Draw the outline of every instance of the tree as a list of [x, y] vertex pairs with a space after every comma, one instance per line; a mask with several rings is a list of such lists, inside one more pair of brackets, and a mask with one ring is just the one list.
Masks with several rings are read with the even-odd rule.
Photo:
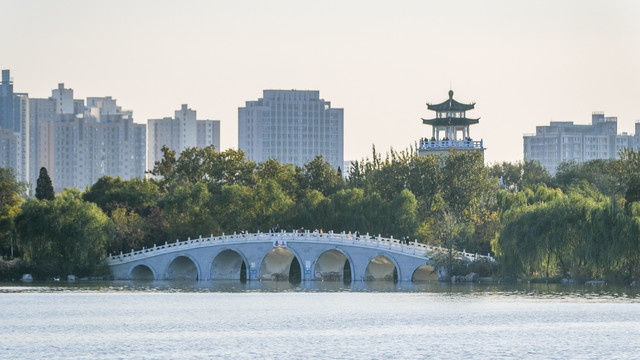
[[282, 190], [279, 184], [272, 180], [264, 183], [259, 183], [254, 187], [253, 208], [253, 213], [256, 215], [254, 220], [258, 229], [265, 231], [273, 227], [277, 224], [286, 222], [290, 211], [294, 204], [293, 200], [286, 195]]
[[112, 210], [110, 219], [114, 230], [114, 234], [106, 249], [108, 253], [115, 254], [129, 251], [133, 249], [139, 249], [144, 246], [145, 232], [145, 221], [140, 215], [133, 211], [123, 207], [117, 207]]
[[148, 212], [148, 208], [157, 204], [159, 193], [158, 187], [152, 182], [146, 179], [139, 179], [137, 178], [124, 181], [119, 177], [103, 176], [82, 195], [83, 199], [97, 204], [103, 211], [109, 215], [114, 208], [121, 207], [128, 208], [142, 215]]
[[298, 187], [295, 167], [290, 164], [281, 164], [275, 159], [270, 158], [265, 161], [258, 164], [255, 173], [256, 181], [259, 183], [265, 183], [269, 181], [275, 181], [288, 196], [293, 198], [296, 194]]
[[19, 236], [18, 245], [23, 254], [23, 258], [31, 265], [36, 275], [48, 276], [74, 274], [82, 276], [103, 274], [105, 270], [103, 261], [107, 255], [105, 250], [112, 233], [112, 229], [108, 218], [95, 204], [83, 201], [78, 190], [67, 189], [61, 195], [50, 201], [40, 201], [33, 198], [24, 204], [22, 213], [16, 218], [16, 229]]
[[391, 218], [392, 222], [390, 232], [396, 236], [414, 238], [418, 227], [417, 218], [417, 201], [411, 190], [405, 189], [398, 193], [391, 204]]
[[601, 193], [607, 196], [612, 196], [616, 193], [618, 180], [615, 176], [614, 171], [615, 167], [610, 160], [598, 159], [582, 163], [572, 162], [564, 162], [559, 165], [554, 176], [553, 181], [554, 186], [562, 189], [565, 191], [574, 184], [580, 182], [587, 182], [594, 185]]
[[212, 196], [203, 182], [198, 182], [194, 184], [187, 184], [174, 187], [171, 190], [162, 201], [161, 206], [164, 211], [167, 228], [167, 241], [184, 240], [189, 237], [194, 238], [200, 235], [205, 236], [214, 233], [220, 233], [219, 224], [213, 210], [214, 210]]
[[39, 176], [37, 180], [36, 193], [36, 198], [39, 200], [54, 200], [55, 195], [51, 180], [45, 167], [42, 167], [40, 170]]
[[149, 172], [153, 175], [159, 177], [156, 181], [161, 190], [167, 191], [172, 187], [201, 182], [207, 185], [210, 192], [219, 192], [223, 185], [239, 184], [244, 185], [252, 185], [256, 163], [245, 159], [244, 151], [230, 149], [223, 152], [215, 152], [214, 145], [203, 148], [187, 148], [176, 158], [176, 152], [165, 147], [162, 148], [163, 156], [162, 160], [155, 163], [154, 168]]
[[253, 193], [251, 187], [234, 184], [235, 185], [224, 185], [218, 195], [213, 198], [214, 210], [222, 232], [231, 233], [247, 230], [254, 230], [255, 216], [253, 212]]
[[20, 205], [24, 200], [26, 189], [26, 184], [17, 181], [11, 168], [0, 168], [0, 255], [7, 255], [12, 259], [14, 254], [14, 244], [15, 236], [14, 219], [21, 212]]
[[321, 155], [308, 162], [301, 168], [297, 168], [296, 172], [298, 176], [298, 182], [301, 193], [299, 197], [300, 199], [304, 194], [304, 192], [312, 190], [319, 190], [325, 197], [336, 192], [344, 186], [344, 180], [337, 170], [333, 168], [329, 162], [324, 161]]

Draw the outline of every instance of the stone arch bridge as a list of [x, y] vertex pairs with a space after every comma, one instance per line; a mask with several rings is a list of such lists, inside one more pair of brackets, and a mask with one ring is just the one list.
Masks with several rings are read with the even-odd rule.
[[[401, 281], [414, 281], [437, 280], [438, 276], [428, 254], [433, 250], [445, 250], [414, 242], [404, 242], [396, 239], [346, 233], [294, 232], [278, 232], [224, 235], [180, 241], [109, 257], [108, 264], [115, 279], [142, 280], [288, 280], [293, 282], [317, 280], [322, 281], [367, 281], [378, 280]], [[462, 252], [456, 255], [472, 259], [478, 256]]]

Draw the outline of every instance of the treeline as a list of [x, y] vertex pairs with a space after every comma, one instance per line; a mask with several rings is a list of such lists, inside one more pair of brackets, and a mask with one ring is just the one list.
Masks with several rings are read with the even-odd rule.
[[616, 161], [595, 161], [583, 164], [563, 164], [552, 178], [537, 162], [507, 163], [484, 166], [481, 153], [452, 151], [448, 156], [419, 156], [414, 149], [380, 155], [373, 149], [371, 157], [354, 163], [347, 177], [319, 157], [300, 168], [270, 160], [258, 164], [246, 160], [242, 151], [230, 150], [218, 152], [212, 147], [187, 149], [179, 155], [165, 148], [162, 160], [156, 163], [149, 179], [124, 180], [105, 176], [83, 192], [68, 189], [56, 196], [49, 194], [46, 169], [38, 183], [37, 198], [25, 198], [23, 184], [16, 183], [9, 170], [1, 169], [0, 253], [4, 258], [17, 257], [37, 276], [105, 274], [104, 258], [108, 255], [195, 237], [243, 231], [267, 231], [273, 228], [348, 231], [410, 239], [447, 248], [497, 256], [502, 276], [517, 278], [534, 277], [604, 278], [625, 281], [639, 277], [638, 215], [640, 211], [634, 202], [640, 199], [640, 164], [637, 153], [628, 150]]
[[[620, 153], [620, 160], [596, 160], [584, 163], [565, 163], [560, 165], [554, 177], [540, 178], [539, 183], [522, 186], [516, 180], [505, 183], [511, 191], [502, 191], [498, 193], [501, 229], [492, 243], [493, 249], [500, 261], [503, 274], [510, 277], [543, 278], [564, 278], [577, 280], [596, 279], [625, 283], [640, 279], [640, 192], [640, 158], [638, 152], [626, 150]], [[502, 173], [511, 172], [511, 164], [503, 164]]]

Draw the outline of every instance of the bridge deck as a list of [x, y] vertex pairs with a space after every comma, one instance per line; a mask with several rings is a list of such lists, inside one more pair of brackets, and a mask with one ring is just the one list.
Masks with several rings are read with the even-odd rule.
[[[172, 252], [191, 249], [197, 247], [214, 246], [231, 243], [274, 242], [310, 242], [347, 245], [369, 248], [378, 248], [387, 251], [426, 259], [428, 253], [434, 251], [447, 252], [447, 249], [419, 243], [415, 241], [407, 243], [397, 239], [370, 236], [369, 234], [363, 235], [357, 235], [343, 232], [339, 233], [330, 232], [322, 233], [316, 231], [312, 232], [307, 230], [303, 232], [287, 232], [283, 231], [274, 233], [250, 233], [203, 237], [182, 241], [178, 240], [174, 243], [169, 243], [151, 248], [144, 248], [137, 251], [133, 250], [129, 253], [122, 253], [113, 256], [109, 255], [107, 260], [110, 265], [136, 261], [150, 257]], [[455, 257], [473, 259], [492, 257], [463, 252], [455, 252]]]

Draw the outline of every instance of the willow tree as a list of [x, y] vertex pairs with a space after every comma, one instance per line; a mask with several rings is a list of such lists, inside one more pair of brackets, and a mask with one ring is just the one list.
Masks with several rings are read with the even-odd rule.
[[18, 245], [23, 255], [24, 260], [32, 266], [35, 273], [44, 276], [49, 276], [73, 274], [82, 276], [89, 275], [102, 274], [105, 270], [103, 261], [107, 254], [105, 249], [112, 233], [112, 229], [108, 218], [95, 204], [83, 201], [79, 191], [68, 189], [51, 201], [40, 201], [33, 198], [24, 204], [22, 213], [16, 218], [16, 227], [19, 238]]

